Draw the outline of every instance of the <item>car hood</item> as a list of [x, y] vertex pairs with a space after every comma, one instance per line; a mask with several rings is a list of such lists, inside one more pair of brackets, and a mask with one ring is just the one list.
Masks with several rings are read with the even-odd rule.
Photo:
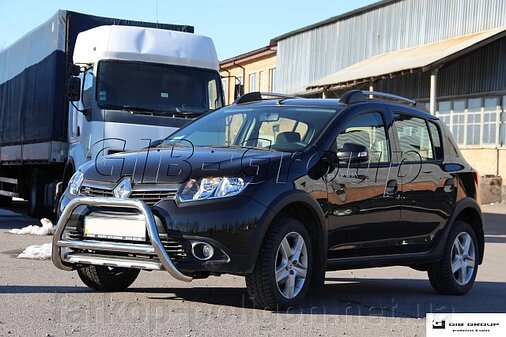
[[149, 148], [132, 152], [125, 152], [111, 155], [99, 160], [94, 160], [84, 165], [81, 169], [84, 173], [84, 180], [115, 182], [126, 176], [131, 176], [134, 183], [159, 184], [181, 183], [190, 179], [196, 179], [204, 177], [250, 177], [252, 181], [264, 179], [278, 171], [279, 164], [286, 159], [292, 158], [294, 154], [288, 153], [247, 148], [177, 147], [169, 148]]

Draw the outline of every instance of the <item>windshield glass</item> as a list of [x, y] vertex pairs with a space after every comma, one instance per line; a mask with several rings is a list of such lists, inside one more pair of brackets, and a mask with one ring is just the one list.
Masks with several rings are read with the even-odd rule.
[[186, 146], [230, 147], [235, 146], [277, 150], [290, 152], [304, 149], [313, 142], [329, 122], [337, 111], [332, 109], [284, 106], [272, 106], [244, 107], [230, 106], [206, 115], [171, 135], [163, 142], [162, 146], [178, 144]]
[[201, 114], [222, 106], [219, 74], [215, 71], [189, 67], [149, 63], [117, 61], [108, 61], [99, 62], [97, 81], [97, 99], [99, 107], [103, 108], [127, 110], [133, 113], [139, 113], [146, 112], [157, 113]]

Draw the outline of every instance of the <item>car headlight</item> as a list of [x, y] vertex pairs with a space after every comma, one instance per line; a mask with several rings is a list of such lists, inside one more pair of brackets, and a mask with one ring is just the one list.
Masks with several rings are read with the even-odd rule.
[[78, 195], [79, 191], [84, 179], [84, 174], [80, 171], [78, 171], [74, 173], [69, 182], [68, 189], [69, 193], [72, 195]]
[[189, 180], [181, 186], [178, 192], [178, 200], [184, 202], [189, 201], [213, 199], [214, 198], [220, 198], [233, 196], [242, 192], [247, 185], [247, 184], [243, 178], [217, 177], [213, 178], [203, 178], [198, 180], [194, 179]]

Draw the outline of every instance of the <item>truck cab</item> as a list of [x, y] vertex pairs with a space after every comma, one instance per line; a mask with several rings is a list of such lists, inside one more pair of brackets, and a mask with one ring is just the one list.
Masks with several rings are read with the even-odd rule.
[[79, 94], [71, 99], [78, 99], [69, 104], [68, 124], [69, 154], [67, 179], [80, 166], [87, 161], [110, 154], [147, 147], [154, 141], [165, 138], [179, 128], [198, 116], [223, 106], [223, 99], [218, 59], [212, 40], [207, 37], [189, 33], [150, 28], [112, 25], [98, 27], [80, 33], [77, 38], [73, 58], [76, 77], [70, 79], [79, 86]]

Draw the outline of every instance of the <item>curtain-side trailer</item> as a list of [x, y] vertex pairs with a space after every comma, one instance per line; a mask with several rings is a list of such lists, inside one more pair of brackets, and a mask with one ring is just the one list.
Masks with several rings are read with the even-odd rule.
[[[49, 20], [29, 33], [0, 53], [0, 204], [7, 205], [13, 197], [27, 198], [30, 215], [41, 216], [54, 209], [57, 189], [61, 182], [63, 187], [80, 165], [99, 156], [148, 146], [150, 142], [165, 137], [200, 114], [219, 107], [224, 103], [216, 53], [211, 39], [194, 34], [193, 26], [152, 23], [100, 17], [68, 11], [60, 10]], [[77, 96], [74, 87], [74, 101], [68, 100], [70, 83], [79, 85]]]

